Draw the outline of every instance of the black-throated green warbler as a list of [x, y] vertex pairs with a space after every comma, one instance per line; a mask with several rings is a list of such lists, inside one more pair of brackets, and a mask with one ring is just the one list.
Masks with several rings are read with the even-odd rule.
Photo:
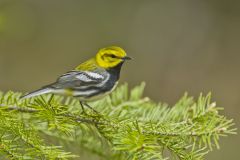
[[43, 87], [40, 89], [27, 94], [20, 98], [28, 98], [48, 93], [51, 93], [64, 95], [71, 96], [79, 98], [82, 109], [84, 104], [89, 107], [86, 102], [89, 101], [96, 100], [110, 93], [116, 86], [118, 82], [122, 65], [126, 60], [130, 60], [131, 58], [127, 57], [126, 53], [122, 48], [115, 46], [110, 46], [112, 47], [107, 47], [99, 50], [95, 57], [90, 59], [76, 67], [75, 69], [68, 72], [62, 75], [53, 83]]

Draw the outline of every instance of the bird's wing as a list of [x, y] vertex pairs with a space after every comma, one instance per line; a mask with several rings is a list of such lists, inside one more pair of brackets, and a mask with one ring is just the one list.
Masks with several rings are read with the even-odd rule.
[[75, 89], [87, 87], [96, 85], [102, 82], [105, 78], [105, 76], [100, 74], [96, 72], [86, 71], [70, 71], [60, 76], [55, 83], [50, 86], [57, 89]]

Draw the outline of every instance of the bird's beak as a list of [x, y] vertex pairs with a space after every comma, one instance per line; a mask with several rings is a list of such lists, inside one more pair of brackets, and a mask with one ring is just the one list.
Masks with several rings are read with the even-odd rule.
[[121, 59], [125, 61], [126, 60], [132, 60], [132, 58], [127, 56], [126, 56]]

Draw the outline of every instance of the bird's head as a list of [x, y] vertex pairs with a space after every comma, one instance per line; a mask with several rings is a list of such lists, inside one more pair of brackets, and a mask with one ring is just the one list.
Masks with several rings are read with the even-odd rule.
[[127, 60], [130, 60], [131, 58], [127, 56], [125, 51], [121, 48], [116, 46], [110, 46], [112, 47], [107, 47], [99, 50], [97, 54], [96, 55], [96, 61], [99, 66], [104, 68], [106, 69], [113, 68], [117, 66]]

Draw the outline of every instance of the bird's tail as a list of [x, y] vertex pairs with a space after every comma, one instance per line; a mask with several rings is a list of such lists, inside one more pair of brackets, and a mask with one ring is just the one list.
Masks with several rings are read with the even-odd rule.
[[33, 97], [44, 94], [48, 93], [52, 93], [50, 92], [54, 91], [50, 88], [43, 88], [39, 89], [35, 91], [29, 93], [20, 97], [20, 99], [24, 99]]

